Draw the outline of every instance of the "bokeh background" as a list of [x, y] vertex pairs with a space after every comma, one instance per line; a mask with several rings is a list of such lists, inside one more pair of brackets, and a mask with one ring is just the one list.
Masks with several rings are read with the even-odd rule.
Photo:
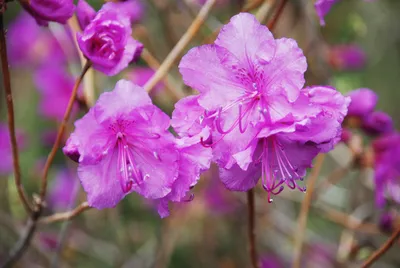
[[[219, 181], [217, 169], [213, 167], [193, 190], [194, 201], [172, 206], [171, 217], [160, 219], [152, 203], [134, 194], [129, 195], [114, 209], [86, 211], [70, 222], [40, 225], [31, 246], [16, 267], [208, 267], [235, 268], [250, 267], [248, 254], [246, 194], [228, 192]], [[400, 100], [399, 80], [400, 76], [400, 0], [378, 0], [371, 2], [360, 0], [343, 0], [334, 7], [327, 17], [325, 28], [320, 26], [311, 0], [290, 0], [286, 6], [274, 31], [275, 37], [291, 37], [296, 39], [306, 55], [309, 65], [307, 84], [329, 84], [344, 93], [357, 88], [371, 88], [379, 94], [378, 108], [390, 114], [395, 124], [399, 128]], [[339, 145], [326, 159], [317, 182], [317, 193], [312, 202], [304, 242], [301, 267], [355, 267], [385, 241], [389, 235], [384, 220], [388, 212], [396, 215], [396, 206], [380, 209], [375, 207], [374, 199], [373, 170], [369, 168], [349, 168], [352, 152], [344, 145]], [[44, 116], [40, 109], [44, 95], [37, 77], [47, 73], [39, 73], [38, 62], [59, 64], [75, 78], [81, 69], [72, 39], [61, 25], [52, 25], [48, 28], [39, 28], [32, 20], [20, 29], [19, 34], [13, 36], [8, 32], [8, 48], [19, 55], [26, 54], [19, 62], [10, 62], [17, 128], [23, 133], [21, 160], [23, 183], [30, 197], [38, 192], [41, 168], [53, 142], [58, 121]], [[286, 190], [269, 205], [265, 191], [256, 189], [256, 228], [258, 253], [265, 267], [290, 267], [293, 260], [294, 239], [296, 235], [299, 210], [304, 194]], [[200, 8], [198, 1], [160, 0], [142, 0], [143, 14], [134, 26], [134, 34], [158, 61], [162, 62], [189, 26]], [[85, 195], [76, 176], [76, 166], [60, 152], [51, 170], [48, 200], [45, 215], [68, 210], [85, 200]], [[12, 174], [0, 175], [0, 260], [4, 260], [23, 229], [26, 217], [15, 188]], [[186, 50], [214, 37], [213, 32], [239, 12], [241, 1], [225, 0], [217, 4], [201, 29]], [[93, 73], [96, 96], [112, 88], [117, 80], [123, 77], [142, 84], [152, 75], [145, 60], [141, 59], [138, 64], [132, 65], [119, 76], [110, 78], [98, 72]], [[357, 68], [348, 68], [338, 63], [332, 51], [337, 45], [356, 45], [365, 55], [365, 63]], [[152, 93], [153, 102], [170, 115], [177, 98], [161, 83]], [[375, 267], [400, 267], [399, 245], [397, 243]], [[172, 88], [184, 94], [192, 94], [191, 89], [185, 87], [177, 70], [177, 62], [168, 74]], [[7, 26], [11, 29], [21, 15], [18, 3], [10, 3], [5, 14]], [[63, 54], [67, 54], [67, 61], [57, 62], [57, 58], [47, 40], [48, 36], [54, 37]], [[3, 90], [0, 94], [0, 122], [6, 122], [7, 115]], [[87, 1], [98, 10], [102, 0]], [[274, 8], [277, 1], [269, 0], [268, 8]], [[326, 184], [327, 178], [335, 179], [334, 185]], [[364, 136], [364, 143], [368, 146], [369, 139]]]

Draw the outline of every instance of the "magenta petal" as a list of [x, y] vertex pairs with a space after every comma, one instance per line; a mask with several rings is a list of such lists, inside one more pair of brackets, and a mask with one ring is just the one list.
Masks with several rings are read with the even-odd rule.
[[228, 169], [220, 168], [219, 174], [222, 182], [226, 187], [227, 189], [235, 191], [247, 191], [254, 187], [257, 183], [261, 176], [261, 164], [254, 164], [254, 162], [249, 165], [248, 169], [245, 171], [240, 168], [237, 164], [233, 165], [232, 168]]
[[192, 48], [182, 59], [179, 65], [180, 72], [186, 85], [193, 87], [203, 93], [200, 98], [199, 103], [208, 110], [214, 110], [239, 97], [243, 92], [243, 86], [238, 82], [231, 68], [227, 67], [237, 64], [237, 60], [224, 48], [214, 45], [203, 45], [203, 46]]
[[87, 195], [87, 199], [89, 206], [100, 209], [115, 207], [118, 203], [126, 194], [121, 189], [119, 181], [115, 177], [119, 171], [117, 167], [117, 158], [113, 155], [117, 153], [115, 149], [114, 152], [107, 155], [98, 163], [93, 165], [79, 165], [78, 170], [78, 175], [82, 185]]
[[76, 14], [78, 21], [79, 24], [81, 29], [84, 30], [86, 27], [92, 20], [95, 16], [96, 15], [96, 11], [84, 0], [79, 0], [77, 5]]
[[351, 116], [358, 116], [362, 117], [365, 116], [370, 113], [374, 110], [378, 100], [378, 96], [373, 90], [366, 88], [361, 88], [349, 92], [347, 95], [351, 98], [351, 102], [348, 108], [348, 115]]
[[314, 5], [315, 8], [320, 20], [320, 24], [323, 26], [325, 26], [325, 21], [324, 19], [325, 17], [329, 12], [331, 8], [335, 3], [339, 1], [340, 0], [317, 0]]
[[299, 95], [301, 89], [305, 84], [304, 74], [307, 69], [307, 64], [306, 59], [302, 51], [298, 46], [295, 40], [287, 38], [276, 39], [277, 48], [275, 55], [272, 61], [264, 66], [264, 72], [267, 77], [265, 83], [271, 85], [269, 91], [276, 91], [285, 92], [285, 94], [291, 102], [295, 101]]
[[151, 100], [146, 91], [145, 91], [140, 87], [127, 80], [121, 80], [117, 82], [114, 90], [111, 92], [106, 92], [101, 95], [98, 100], [95, 109], [96, 118], [100, 123], [114, 115], [118, 115], [128, 113], [133, 109], [143, 106], [150, 105], [152, 104]]
[[275, 41], [271, 33], [266, 26], [260, 24], [255, 17], [255, 16], [249, 13], [241, 13], [232, 17], [229, 23], [222, 28], [215, 43], [217, 45], [225, 48], [237, 58], [241, 61], [241, 64], [250, 70], [256, 62], [264, 64], [271, 61], [274, 56], [276, 46]]
[[48, 21], [52, 21], [60, 23], [65, 24], [69, 18], [71, 18], [75, 10], [75, 6], [74, 5], [73, 0], [50, 0], [46, 1], [40, 0], [30, 0], [28, 4], [23, 4], [24, 8], [37, 20], [38, 24], [47, 26]]

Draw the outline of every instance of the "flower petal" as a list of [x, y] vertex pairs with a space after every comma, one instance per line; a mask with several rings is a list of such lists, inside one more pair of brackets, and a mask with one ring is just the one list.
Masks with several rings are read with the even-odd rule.
[[247, 191], [254, 187], [257, 183], [261, 176], [261, 164], [254, 164], [254, 162], [249, 165], [246, 171], [242, 170], [237, 164], [233, 165], [232, 168], [228, 169], [220, 168], [219, 173], [221, 181], [225, 185], [227, 189], [235, 191]]

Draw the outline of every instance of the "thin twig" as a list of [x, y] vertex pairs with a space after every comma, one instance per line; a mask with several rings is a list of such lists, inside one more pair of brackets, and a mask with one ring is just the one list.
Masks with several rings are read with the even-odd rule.
[[267, 25], [268, 28], [272, 31], [273, 28], [275, 27], [278, 20], [283, 11], [285, 6], [288, 1], [286, 0], [281, 0], [280, 4], [277, 8], [277, 10], [274, 17], [273, 18]]
[[384, 244], [378, 249], [363, 263], [361, 267], [364, 268], [365, 268], [369, 267], [385, 254], [393, 245], [396, 241], [396, 240], [400, 238], [400, 227], [399, 227]]
[[44, 224], [49, 224], [51, 223], [70, 220], [77, 216], [83, 212], [91, 208], [88, 204], [87, 202], [83, 202], [74, 209], [70, 211], [61, 213], [57, 213], [46, 217], [42, 217], [39, 221], [39, 223]]
[[178, 57], [199, 30], [201, 26], [204, 22], [208, 14], [211, 10], [216, 1], [217, 0], [208, 0], [201, 9], [199, 13], [188, 29], [182, 37], [171, 51], [163, 62], [160, 67], [157, 71], [144, 86], [145, 90], [149, 92], [153, 89], [158, 82], [164, 77], [172, 66], [177, 57]]
[[45, 200], [47, 185], [47, 178], [50, 167], [58, 150], [62, 140], [72, 109], [76, 99], [78, 89], [86, 73], [91, 67], [92, 63], [88, 60], [84, 66], [80, 75], [76, 81], [69, 100], [68, 105], [65, 111], [64, 115], [63, 120], [58, 130], [57, 136], [52, 148], [48, 156], [44, 167], [42, 179], [41, 181], [40, 198], [41, 201]]
[[325, 154], [319, 154], [316, 159], [316, 163], [313, 169], [307, 184], [307, 190], [306, 195], [301, 205], [300, 213], [297, 222], [297, 229], [295, 234], [294, 251], [294, 261], [292, 267], [295, 268], [300, 268], [301, 257], [303, 241], [305, 236], [305, 231], [307, 223], [307, 219], [309, 210], [316, 181], [321, 171], [322, 166], [325, 158]]
[[[141, 54], [141, 58], [147, 63], [149, 67], [155, 71], [156, 71], [160, 68], [160, 64], [156, 58], [146, 49], [144, 48]], [[169, 80], [168, 75], [166, 75], [163, 79], [164, 85], [166, 89], [170, 92], [176, 101], [184, 97], [184, 93], [180, 90], [176, 90], [174, 86], [172, 85], [171, 84]]]
[[21, 173], [19, 161], [18, 146], [16, 137], [15, 126], [14, 112], [12, 92], [11, 87], [9, 67], [7, 55], [6, 39], [3, 21], [3, 14], [0, 14], [0, 45], [1, 61], [3, 77], [4, 88], [7, 106], [8, 124], [9, 133], [11, 146], [12, 146], [13, 166], [15, 183], [19, 197], [24, 207], [28, 214], [32, 214], [32, 209], [30, 205], [26, 194], [23, 187], [21, 179]]
[[254, 190], [250, 189], [247, 193], [248, 215], [248, 225], [249, 247], [249, 252], [251, 261], [253, 268], [257, 268], [259, 267], [258, 263], [258, 259], [256, 247], [256, 243], [255, 224], [255, 207]]

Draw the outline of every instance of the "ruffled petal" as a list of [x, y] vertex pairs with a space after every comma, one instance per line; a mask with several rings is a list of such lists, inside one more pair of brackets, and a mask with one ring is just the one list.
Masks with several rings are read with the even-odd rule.
[[292, 102], [296, 100], [300, 93], [300, 89], [304, 86], [305, 81], [304, 74], [307, 69], [307, 64], [306, 59], [302, 51], [298, 46], [295, 40], [287, 38], [276, 39], [277, 48], [275, 56], [269, 64], [264, 65], [265, 83], [269, 94], [279, 94], [282, 92], [287, 96], [288, 100]]
[[96, 11], [84, 0], [79, 0], [76, 9], [76, 15], [81, 29], [84, 30], [85, 28], [91, 21], [95, 16], [96, 15]]
[[259, 64], [264, 64], [271, 61], [274, 56], [276, 47], [275, 41], [271, 33], [266, 26], [260, 24], [255, 17], [255, 16], [249, 13], [241, 13], [232, 17], [229, 23], [222, 28], [215, 42], [216, 45], [226, 48], [231, 53], [239, 60], [242, 66], [249, 70], [253, 69], [254, 65]]
[[235, 191], [247, 191], [254, 187], [257, 183], [261, 176], [261, 163], [255, 164], [253, 161], [248, 167], [247, 171], [242, 170], [237, 164], [233, 165], [232, 168], [228, 169], [220, 168], [219, 173], [221, 181], [225, 185], [227, 189]]

